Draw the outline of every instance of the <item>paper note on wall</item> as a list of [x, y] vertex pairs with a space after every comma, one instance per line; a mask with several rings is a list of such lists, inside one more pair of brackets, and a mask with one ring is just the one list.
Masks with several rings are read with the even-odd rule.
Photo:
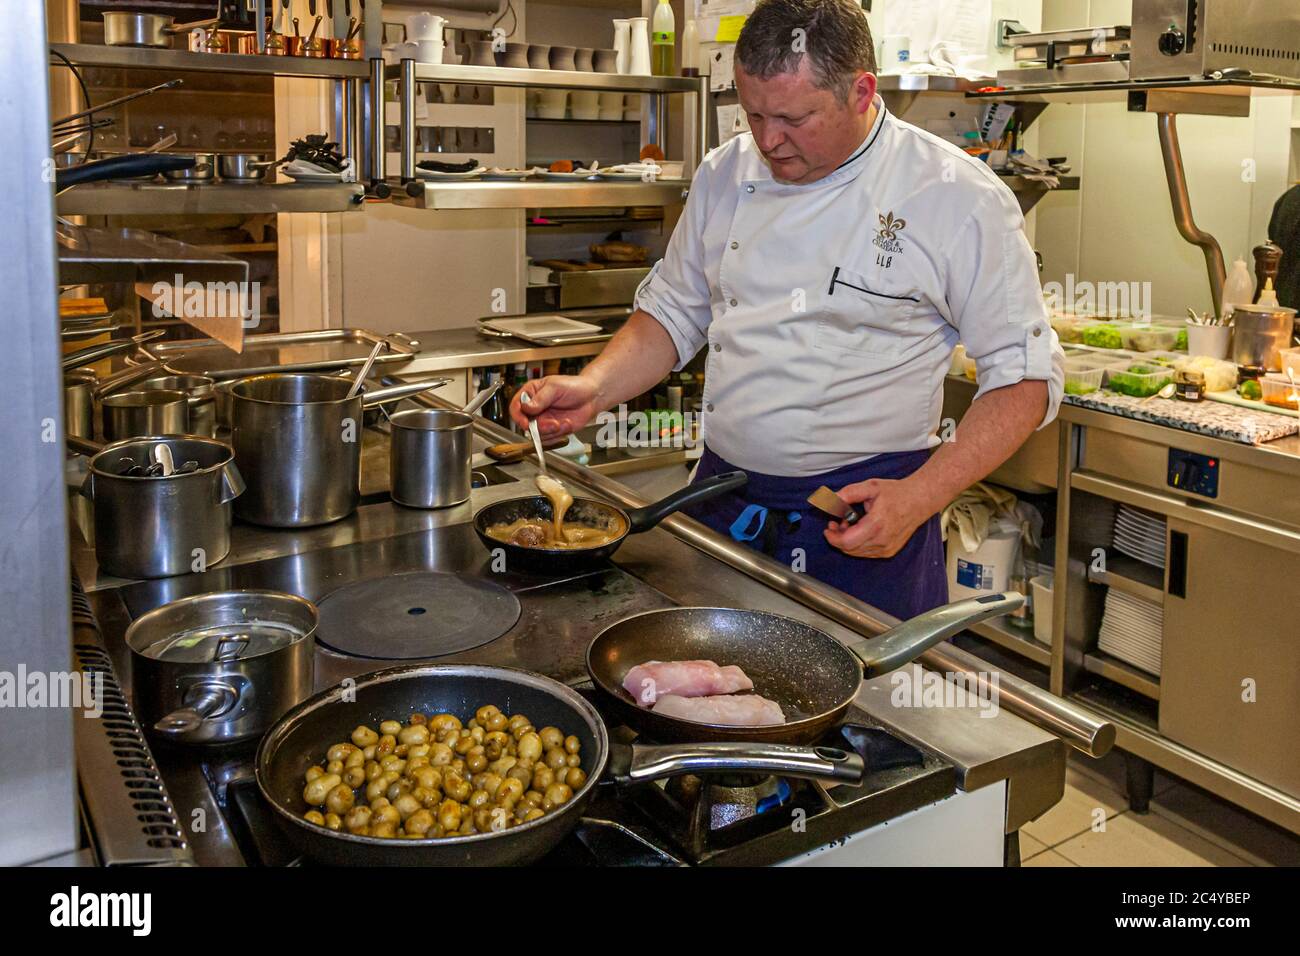
[[734, 88], [734, 44], [711, 44], [705, 46], [706, 54], [709, 58], [710, 64], [710, 88], [712, 92], [722, 92]]
[[724, 144], [736, 136], [749, 130], [747, 119], [743, 109], [738, 105], [722, 105], [717, 107], [717, 112], [719, 136], [719, 145]]

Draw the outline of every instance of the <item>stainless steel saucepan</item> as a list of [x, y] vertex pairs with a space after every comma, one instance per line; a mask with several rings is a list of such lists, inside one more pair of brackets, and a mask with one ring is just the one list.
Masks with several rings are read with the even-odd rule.
[[450, 380], [442, 378], [365, 391], [350, 398], [351, 378], [309, 373], [276, 373], [243, 379], [231, 388], [232, 445], [249, 490], [236, 502], [235, 513], [244, 520], [271, 527], [303, 527], [329, 523], [349, 516], [359, 504], [363, 409], [440, 387]]
[[213, 26], [219, 23], [219, 19], [210, 19], [176, 26], [173, 17], [155, 13], [122, 11], [105, 11], [103, 15], [105, 45], [164, 48], [171, 46], [172, 36], [184, 34], [196, 28]]

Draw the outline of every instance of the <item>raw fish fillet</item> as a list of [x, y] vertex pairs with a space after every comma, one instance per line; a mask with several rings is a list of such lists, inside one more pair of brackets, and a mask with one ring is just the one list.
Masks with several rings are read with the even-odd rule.
[[753, 681], [736, 665], [720, 666], [709, 660], [663, 662], [649, 661], [631, 668], [625, 677], [623, 687], [642, 707], [650, 707], [663, 695], [672, 694], [684, 697], [700, 697], [710, 695], [730, 694], [739, 691], [753, 689]]
[[759, 726], [785, 723], [785, 715], [776, 702], [758, 695], [729, 695], [688, 698], [669, 694], [660, 696], [652, 709], [654, 713], [674, 718], [713, 724], [739, 726]]

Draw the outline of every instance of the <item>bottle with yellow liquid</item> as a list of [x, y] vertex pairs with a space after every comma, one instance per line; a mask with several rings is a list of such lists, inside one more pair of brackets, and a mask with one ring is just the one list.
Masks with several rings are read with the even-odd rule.
[[675, 76], [676, 72], [674, 51], [675, 43], [675, 19], [669, 0], [659, 0], [652, 21], [652, 74], [659, 76]]

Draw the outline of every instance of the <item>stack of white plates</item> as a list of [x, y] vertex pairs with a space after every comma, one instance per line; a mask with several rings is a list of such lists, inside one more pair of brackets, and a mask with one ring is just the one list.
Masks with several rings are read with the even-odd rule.
[[1116, 512], [1113, 533], [1113, 542], [1116, 549], [1124, 554], [1160, 568], [1165, 567], [1166, 537], [1166, 523], [1164, 517], [1125, 505], [1119, 505]]
[[1107, 593], [1104, 613], [1098, 640], [1098, 648], [1108, 654], [1154, 675], [1159, 675], [1160, 669], [1163, 620], [1163, 610], [1161, 606], [1111, 587]]

